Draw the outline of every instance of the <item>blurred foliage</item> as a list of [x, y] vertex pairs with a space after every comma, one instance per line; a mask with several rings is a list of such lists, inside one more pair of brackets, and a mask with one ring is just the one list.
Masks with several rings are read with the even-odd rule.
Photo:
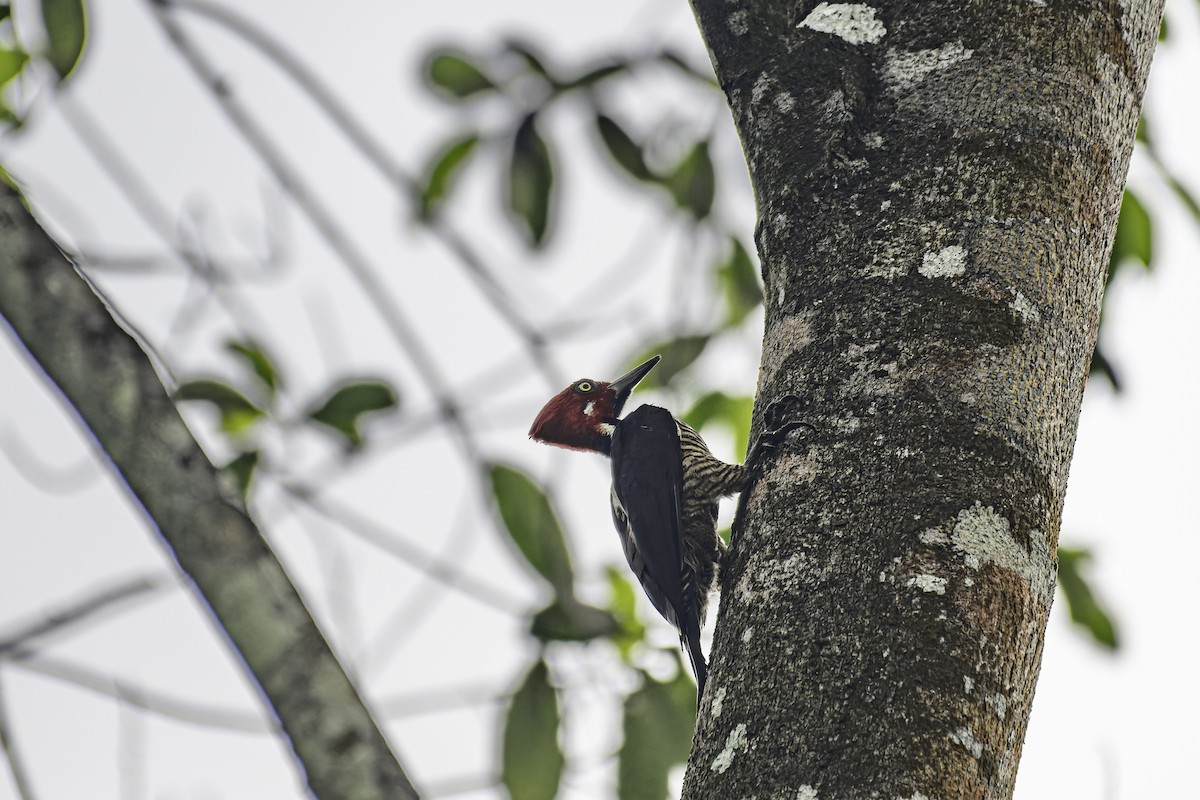
[[309, 419], [327, 427], [344, 437], [346, 445], [352, 448], [359, 448], [364, 442], [364, 437], [360, 427], [363, 417], [376, 413], [395, 410], [399, 404], [399, 399], [394, 389], [385, 381], [368, 379], [347, 381], [334, 385], [309, 414]]
[[219, 412], [222, 431], [231, 434], [241, 434], [247, 432], [252, 425], [265, 416], [265, 412], [237, 389], [217, 379], [204, 378], [189, 381], [181, 385], [174, 393], [174, 399], [179, 402], [202, 401], [209, 403]]
[[1084, 574], [1086, 564], [1092, 560], [1092, 555], [1088, 550], [1080, 548], [1069, 548], [1060, 546], [1058, 550], [1058, 585], [1066, 602], [1071, 621], [1087, 633], [1096, 644], [1106, 649], [1115, 650], [1120, 646], [1116, 629], [1111, 617], [1097, 598]]
[[553, 160], [549, 146], [538, 130], [536, 112], [531, 112], [521, 122], [513, 136], [507, 183], [507, 206], [514, 224], [534, 247], [541, 247], [548, 233], [553, 202], [554, 172]]
[[633, 391], [645, 391], [664, 388], [676, 377], [694, 365], [709, 344], [712, 336], [702, 335], [681, 334], [665, 340], [656, 342], [639, 352], [628, 361], [631, 366], [642, 363], [656, 355], [661, 356], [661, 360], [653, 371], [640, 381]]
[[216, 377], [200, 377], [183, 382], [172, 394], [177, 402], [206, 404], [217, 412], [221, 430], [230, 437], [231, 445], [240, 453], [223, 468], [245, 500], [262, 452], [256, 444], [261, 424], [271, 422], [284, 429], [297, 423], [335, 435], [349, 454], [362, 448], [367, 440], [362, 426], [368, 417], [398, 411], [399, 395], [390, 383], [377, 379], [356, 379], [339, 381], [327, 387], [317, 399], [308, 404], [309, 411], [299, 420], [291, 420], [279, 409], [279, 392], [284, 383], [281, 373], [263, 345], [251, 340], [226, 341], [226, 351], [231, 354], [242, 368], [243, 376], [232, 382]]
[[449, 192], [449, 179], [462, 168], [477, 144], [506, 142], [503, 209], [515, 232], [532, 248], [541, 249], [551, 238], [558, 200], [555, 176], [557, 146], [537, 123], [551, 106], [568, 97], [583, 98], [596, 125], [599, 147], [627, 174], [646, 185], [660, 187], [680, 211], [699, 221], [710, 216], [716, 194], [716, 177], [707, 137], [688, 144], [683, 158], [671, 168], [657, 172], [648, 165], [644, 145], [636, 141], [607, 110], [597, 89], [604, 84], [630, 78], [641, 66], [654, 63], [667, 64], [691, 80], [713, 85], [711, 74], [692, 68], [676, 54], [665, 51], [640, 58], [610, 58], [570, 69], [553, 64], [528, 43], [508, 40], [492, 53], [474, 53], [458, 47], [436, 48], [424, 61], [425, 82], [436, 95], [451, 103], [500, 105], [507, 120], [497, 131], [484, 131], [482, 121], [471, 123], [479, 127], [456, 131], [437, 148], [438, 155], [430, 160], [420, 182], [424, 189], [417, 212], [427, 219]]
[[549, 670], [544, 660], [539, 659], [530, 670], [513, 696], [505, 719], [502, 754], [501, 779], [513, 800], [552, 800], [557, 794], [565, 762], [558, 740], [560, 717], [557, 692], [550, 683]]
[[711, 424], [717, 424], [727, 429], [734, 438], [736, 452], [747, 452], [750, 431], [753, 397], [749, 395], [735, 397], [719, 391], [713, 391], [702, 395], [682, 416], [683, 421], [693, 428], [699, 430]]
[[620, 800], [662, 800], [668, 796], [668, 774], [673, 767], [686, 761], [689, 754], [696, 719], [695, 686], [686, 678], [681, 662], [674, 680], [663, 683], [642, 672], [642, 686], [627, 697], [624, 705], [623, 742], [618, 753], [617, 795]]
[[[35, 3], [0, 3], [0, 121], [17, 128], [24, 123], [25, 110], [13, 107], [10, 102], [13, 95], [7, 91], [10, 84], [22, 78], [40, 63], [46, 64], [54, 74], [56, 82], [65, 81], [75, 70], [85, 52], [88, 28], [84, 0], [41, 0]], [[18, 31], [39, 28], [45, 33], [43, 48], [31, 50], [20, 41]], [[31, 12], [36, 12], [38, 17], [32, 18]]]
[[61, 80], [65, 80], [75, 69], [83, 53], [87, 35], [86, 15], [83, 0], [41, 0], [42, 19], [47, 38], [44, 55]]
[[574, 575], [562, 527], [547, 495], [529, 476], [518, 470], [504, 465], [493, 465], [490, 469], [490, 477], [497, 508], [508, 535], [528, 564], [545, 579], [560, 597], [574, 595]]

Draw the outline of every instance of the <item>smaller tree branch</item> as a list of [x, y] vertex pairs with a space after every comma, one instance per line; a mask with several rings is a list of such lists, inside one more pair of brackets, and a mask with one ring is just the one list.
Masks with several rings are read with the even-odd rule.
[[0, 312], [36, 362], [76, 410], [216, 616], [275, 711], [316, 797], [324, 799], [417, 798], [416, 792], [272, 551], [243, 509], [236, 489], [227, 485], [191, 435], [141, 347], [116, 321], [85, 279], [77, 273], [10, 188], [0, 189]]
[[8, 764], [17, 795], [22, 800], [33, 800], [35, 796], [31, 787], [24, 764], [16, 748], [9, 722], [9, 717], [4, 698], [4, 690], [2, 678], [0, 681], [0, 750]]
[[144, 576], [94, 592], [90, 592], [80, 600], [63, 609], [46, 615], [43, 619], [20, 626], [11, 633], [0, 635], [0, 659], [17, 650], [29, 647], [31, 641], [62, 632], [66, 629], [91, 619], [99, 614], [113, 610], [113, 606], [154, 593], [171, 586], [171, 582], [160, 577]]

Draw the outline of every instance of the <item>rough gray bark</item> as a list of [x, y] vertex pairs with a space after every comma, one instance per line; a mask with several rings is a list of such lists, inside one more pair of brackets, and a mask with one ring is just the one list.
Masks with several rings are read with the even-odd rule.
[[145, 354], [134, 339], [117, 324], [104, 305], [31, 216], [16, 193], [6, 186], [0, 187], [0, 311], [31, 356], [77, 411], [217, 618], [271, 704], [315, 794], [324, 800], [417, 798], [417, 794], [309, 614], [281, 566], [245, 512], [233, 486], [227, 486], [190, 434]]
[[817, 426], [776, 452], [748, 503], [747, 524], [726, 562], [711, 672], [685, 785], [685, 798], [915, 799], [1010, 797], [1035, 687], [1055, 578], [1055, 553], [1065, 487], [1114, 227], [1162, 6], [1161, 0], [1113, 2], [908, 2], [841, 4], [768, 0], [692, 0], [742, 139], [759, 208], [757, 237], [768, 301], [755, 430], [763, 430], [763, 409], [789, 395], [772, 424], [798, 418]]

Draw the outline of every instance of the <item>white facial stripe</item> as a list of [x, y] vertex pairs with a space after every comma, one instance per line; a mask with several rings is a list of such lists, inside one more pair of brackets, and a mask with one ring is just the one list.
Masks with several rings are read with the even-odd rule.
[[584, 408], [584, 414], [589, 416], [593, 413], [594, 407], [594, 402], [589, 401]]

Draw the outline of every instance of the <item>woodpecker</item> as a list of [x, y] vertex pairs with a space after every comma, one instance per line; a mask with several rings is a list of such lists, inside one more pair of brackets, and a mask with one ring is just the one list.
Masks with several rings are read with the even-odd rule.
[[725, 463], [713, 456], [700, 434], [662, 408], [644, 404], [622, 419], [618, 416], [633, 389], [661, 359], [655, 356], [612, 382], [579, 379], [551, 399], [539, 412], [528, 434], [532, 439], [563, 448], [601, 453], [610, 457], [613, 480], [610, 496], [612, 516], [629, 566], [657, 611], [679, 631], [680, 640], [696, 675], [698, 694], [702, 697], [708, 668], [699, 641], [708, 598], [724, 548], [717, 534], [718, 500], [741, 491], [745, 477], [745, 466]]

